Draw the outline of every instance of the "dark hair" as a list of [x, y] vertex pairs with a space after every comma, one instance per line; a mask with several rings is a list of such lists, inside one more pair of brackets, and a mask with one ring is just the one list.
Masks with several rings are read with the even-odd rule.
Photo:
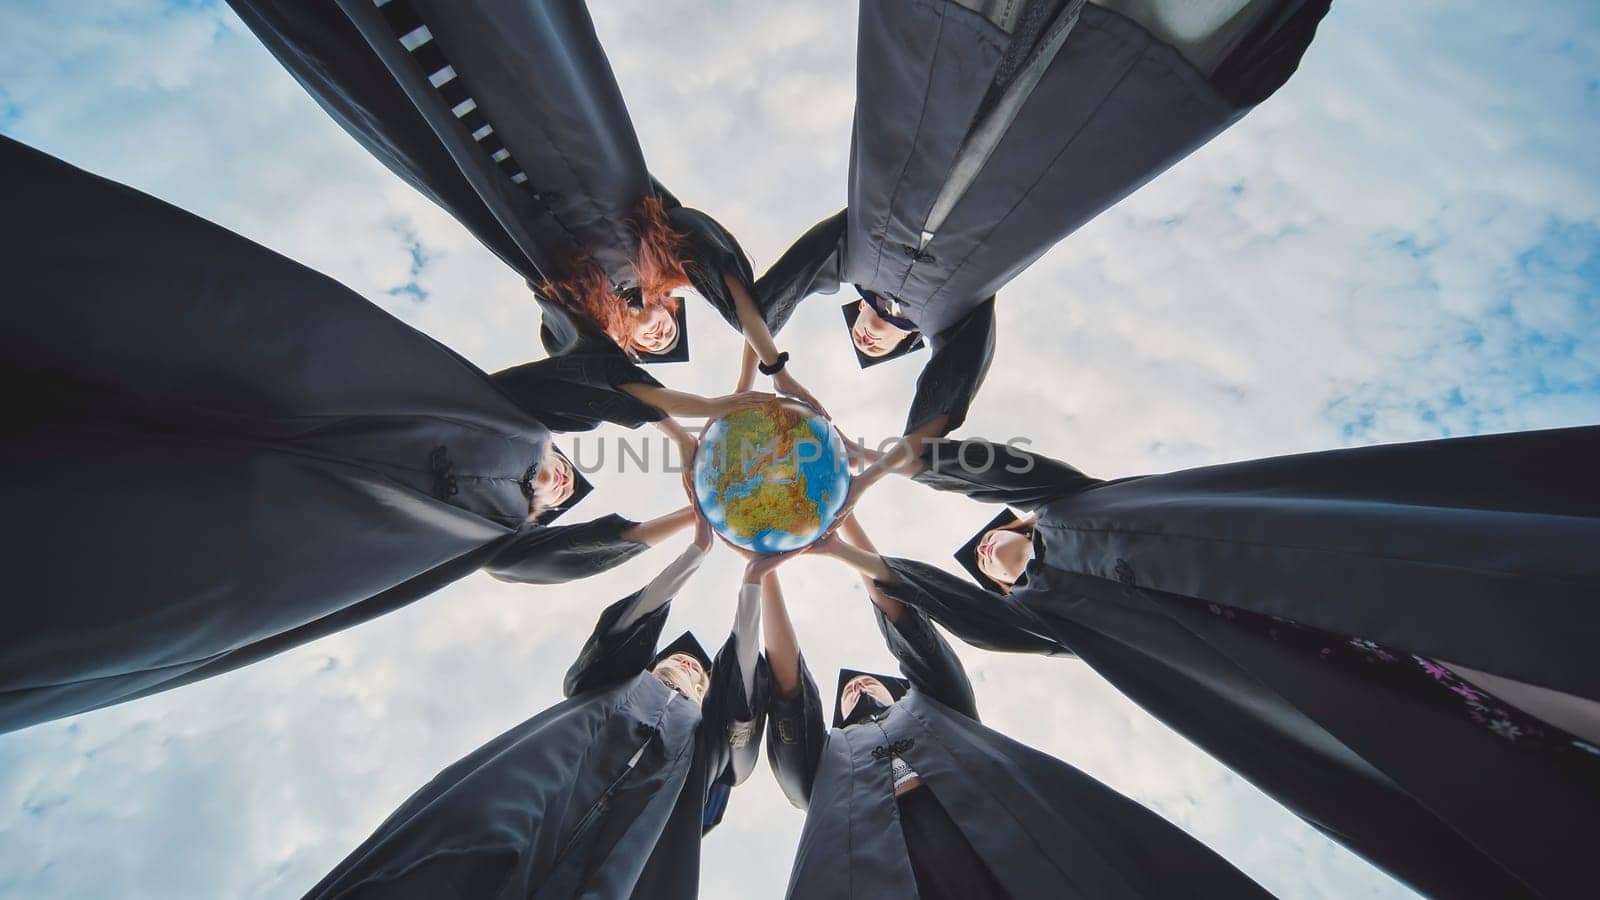
[[[865, 368], [892, 360], [920, 349], [926, 345], [920, 331], [911, 331], [897, 346], [883, 356], [873, 357], [863, 353], [855, 346], [853, 336], [851, 340], [860, 368]], [[853, 333], [853, 327], [860, 315], [859, 299], [845, 304], [842, 308], [847, 328], [847, 333]]]

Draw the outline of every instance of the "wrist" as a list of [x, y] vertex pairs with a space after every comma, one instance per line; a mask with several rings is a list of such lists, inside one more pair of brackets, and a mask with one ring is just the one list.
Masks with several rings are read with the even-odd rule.
[[778, 352], [771, 364], [763, 360], [758, 366], [759, 371], [763, 374], [769, 376], [775, 375], [783, 371], [787, 364], [790, 358], [790, 354], [786, 352]]

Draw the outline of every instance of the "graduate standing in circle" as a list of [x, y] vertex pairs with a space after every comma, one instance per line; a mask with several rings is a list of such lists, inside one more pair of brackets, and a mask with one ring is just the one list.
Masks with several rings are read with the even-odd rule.
[[722, 821], [732, 788], [747, 778], [758, 762], [770, 671], [759, 654], [760, 596], [741, 590], [730, 635], [713, 661], [689, 633], [661, 648], [657, 646], [674, 600], [714, 543], [711, 526], [699, 518], [693, 543], [645, 587], [607, 608], [564, 679], [566, 700], [506, 732], [447, 768], [403, 804], [374, 833], [308, 894], [307, 898], [526, 898], [556, 900], [577, 897], [694, 898], [697, 894], [701, 836]]
[[928, 447], [913, 478], [930, 487], [1029, 511], [1025, 519], [1004, 511], [956, 554], [977, 585], [917, 561], [885, 559], [894, 578], [878, 586], [978, 647], [1079, 657], [1136, 702], [1334, 839], [1424, 893], [1435, 896], [1568, 896], [1588, 884], [1587, 816], [1600, 802], [1600, 672], [1589, 646], [1597, 625], [1593, 599], [1600, 584], [1600, 493], [1588, 471], [1600, 449], [1600, 427], [1586, 427], [1343, 449], [1104, 481], [1043, 455], [977, 440]]
[[236, 668], [398, 608], [481, 568], [512, 582], [557, 583], [604, 571], [690, 523], [688, 510], [638, 524], [613, 514], [572, 526], [550, 524], [591, 489], [581, 472], [554, 447], [539, 415], [563, 416], [569, 392], [557, 377], [544, 380], [541, 394], [520, 393], [328, 278], [160, 201], [0, 137], [0, 162], [8, 197], [0, 259], [7, 273], [2, 368], [15, 397], [0, 458], [8, 510], [22, 526], [11, 533], [13, 603], [0, 638], [0, 732], [140, 697]]
[[860, 3], [855, 121], [851, 145], [848, 207], [804, 234], [757, 282], [757, 302], [776, 331], [805, 297], [853, 284], [860, 296], [844, 306], [845, 323], [863, 369], [932, 345], [902, 432], [911, 439], [948, 434], [961, 425], [995, 354], [995, 294], [1060, 240], [1221, 132], [1281, 87], [1295, 70], [1329, 4], [1328, 0], [1107, 0], [1033, 0], [1006, 4], [948, 0], [877, 2]]
[[[785, 793], [807, 816], [789, 881], [788, 897], [930, 900], [1204, 897], [1237, 898], [1270, 896], [1218, 855], [1154, 813], [1062, 762], [1011, 740], [980, 724], [972, 688], [961, 663], [926, 615], [891, 598], [880, 587], [893, 578], [853, 519], [841, 528], [857, 545], [832, 534], [811, 551], [840, 559], [861, 571], [879, 627], [905, 678], [848, 670], [840, 673], [831, 729], [824, 726], [822, 698], [798, 651], [781, 656], [776, 648], [794, 640], [773, 633], [788, 623], [768, 606], [764, 617], [774, 685], [769, 708], [768, 759]], [[765, 586], [776, 593], [775, 576]]]
[[749, 340], [748, 365], [764, 365], [779, 390], [818, 405], [785, 365], [752, 299], [753, 272], [736, 239], [711, 216], [683, 205], [650, 175], [621, 94], [583, 2], [507, 4], [477, 0], [350, 0], [310, 5], [289, 0], [229, 0], [236, 12], [326, 111], [380, 161], [455, 217], [528, 282], [543, 311], [542, 342], [549, 353], [589, 379], [593, 417], [629, 425], [670, 416], [719, 416], [749, 404], [749, 398], [694, 396], [666, 389], [637, 364], [687, 361], [690, 341], [684, 300], [698, 293]]

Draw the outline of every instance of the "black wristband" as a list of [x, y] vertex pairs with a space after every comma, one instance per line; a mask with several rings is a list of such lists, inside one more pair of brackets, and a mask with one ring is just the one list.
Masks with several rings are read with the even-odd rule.
[[764, 375], [770, 376], [781, 372], [785, 367], [790, 357], [789, 353], [785, 352], [780, 352], [776, 362], [769, 367], [766, 363], [758, 363], [758, 370]]

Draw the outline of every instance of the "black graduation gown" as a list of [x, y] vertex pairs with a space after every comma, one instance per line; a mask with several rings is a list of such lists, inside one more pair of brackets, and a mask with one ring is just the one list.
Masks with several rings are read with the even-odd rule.
[[626, 223], [652, 185], [623, 99], [583, 3], [506, 3], [489, 0], [394, 0], [380, 7], [369, 0], [342, 0], [313, 4], [284, 0], [230, 0], [230, 4], [268, 49], [336, 121], [389, 168], [445, 209], [531, 283], [561, 278], [574, 253], [582, 251], [608, 271], [619, 275], [631, 262], [635, 240]]
[[235, 668], [397, 608], [483, 566], [508, 580], [560, 582], [606, 569], [645, 549], [621, 536], [628, 520], [612, 516], [579, 525], [548, 527], [529, 522], [523, 484], [546, 449], [547, 430], [529, 411], [540, 398], [511, 399], [482, 370], [326, 277], [160, 201], [0, 137], [0, 172], [8, 194], [0, 252], [6, 325], [0, 332], [4, 379], [16, 401], [8, 409], [0, 479], [14, 526], [8, 535], [13, 559], [6, 627], [0, 630], [0, 730], [8, 730], [142, 696]]
[[[846, 210], [816, 226], [792, 246], [757, 284], [762, 307], [788, 312], [805, 296], [851, 284], [895, 299], [933, 345], [932, 367], [942, 352], [965, 359], [967, 367], [986, 366], [992, 349], [981, 342], [959, 342], [951, 332], [969, 321], [998, 291], [1057, 242], [1221, 132], [1286, 82], [1311, 40], [1328, 0], [1283, 0], [1209, 78], [1135, 22], [1097, 6], [1050, 0], [1005, 4], [979, 4], [961, 0], [860, 4], [856, 105]], [[951, 384], [918, 385], [922, 411], [914, 409], [907, 431], [944, 412], [956, 428], [981, 380], [981, 367]]]
[[1350, 449], [1267, 459], [1105, 482], [1049, 458], [981, 444], [942, 448], [937, 465], [916, 478], [931, 486], [1038, 511], [1034, 557], [1013, 593], [1003, 598], [920, 562], [890, 561], [902, 581], [882, 587], [978, 645], [1037, 653], [1047, 640], [1055, 653], [1075, 653], [1139, 704], [1332, 837], [1424, 893], [1437, 896], [1564, 896], [1589, 887], [1587, 821], [1600, 799], [1600, 749], [1517, 711], [1438, 664], [1448, 662], [1594, 699], [1599, 672], [1589, 645], [1595, 632], [1596, 546], [1600, 546], [1600, 492], [1588, 471], [1600, 450], [1600, 428], [1590, 427]]
[[902, 699], [871, 719], [842, 728], [824, 730], [823, 705], [812, 677], [802, 664], [802, 688], [793, 698], [772, 697], [768, 758], [788, 798], [808, 813], [789, 882], [788, 896], [916, 900], [918, 895], [891, 777], [890, 754], [899, 756], [915, 770], [988, 869], [1013, 900], [1132, 897], [1261, 897], [1270, 896], [1219, 856], [1153, 812], [1105, 787], [1071, 766], [980, 725], [971, 686], [957, 657], [922, 612], [909, 608], [897, 624], [878, 613], [879, 627], [912, 687]]
[[[697, 288], [731, 322], [732, 302], [720, 277], [725, 270], [753, 283], [749, 265], [732, 236], [705, 213], [684, 207], [650, 176], [618, 86], [582, 2], [502, 4], [485, 0], [392, 0], [381, 8], [366, 0], [308, 4], [286, 0], [229, 0], [249, 27], [329, 114], [379, 160], [455, 217], [533, 286], [564, 277], [572, 260], [582, 254], [601, 266], [617, 286], [633, 286], [637, 237], [629, 224], [645, 196], [661, 197], [673, 227], [685, 236], [686, 269]], [[546, 318], [545, 345], [552, 356], [578, 349], [590, 357], [603, 349], [575, 339], [566, 311], [542, 300]], [[654, 383], [618, 350], [593, 388], [614, 387], [621, 372], [632, 382]]]
[[700, 836], [716, 823], [703, 821], [713, 785], [735, 785], [748, 776], [757, 762], [770, 674], [759, 660], [754, 697], [746, 697], [736, 658], [737, 635], [731, 635], [715, 659], [703, 706], [679, 696], [648, 671], [671, 604], [650, 613], [617, 635], [609, 631], [637, 594], [608, 607], [565, 679], [566, 700], [506, 732], [443, 771], [409, 799], [308, 894], [307, 898], [527, 898], [558, 900], [574, 897], [694, 898], [697, 894]]
[[[542, 310], [541, 336], [548, 358], [499, 371], [493, 376], [500, 387], [515, 399], [527, 398], [533, 412], [555, 432], [591, 431], [605, 421], [631, 428], [667, 418], [662, 411], [621, 389], [628, 384], [662, 385], [630, 360], [613, 341], [585, 318], [552, 301], [535, 286], [534, 294]], [[562, 399], [559, 411], [543, 408], [552, 405], [540, 401], [557, 390]]]
[[[734, 299], [724, 280], [724, 275], [733, 276], [753, 298], [755, 278], [749, 259], [733, 235], [719, 222], [703, 211], [679, 205], [668, 208], [668, 222], [683, 238], [688, 258], [685, 268], [695, 288], [731, 327], [742, 332]], [[768, 316], [769, 331], [774, 328]]]

